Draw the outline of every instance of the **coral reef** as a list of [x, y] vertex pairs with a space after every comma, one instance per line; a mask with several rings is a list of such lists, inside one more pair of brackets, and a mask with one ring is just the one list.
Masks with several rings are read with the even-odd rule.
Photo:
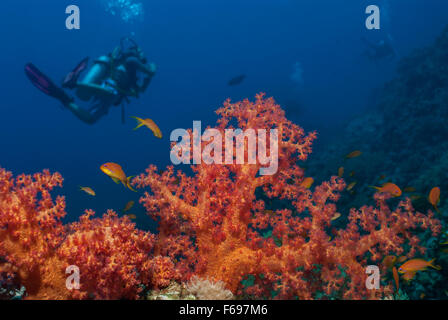
[[[26, 299], [56, 299], [89, 298], [103, 299], [136, 298], [141, 290], [140, 285], [147, 282], [152, 275], [148, 255], [153, 245], [153, 235], [134, 229], [135, 225], [126, 218], [119, 218], [111, 210], [102, 218], [90, 219], [94, 212], [88, 210], [79, 222], [64, 226], [60, 221], [65, 215], [65, 201], [63, 197], [58, 197], [53, 201], [49, 191], [62, 184], [62, 178], [58, 173], [52, 174], [46, 171], [32, 175], [21, 175], [16, 178], [4, 169], [0, 169], [0, 257], [4, 257], [0, 263], [2, 277], [10, 282], [23, 285], [26, 289]], [[66, 286], [66, 268], [71, 265], [76, 265], [80, 271], [80, 290], [69, 290]]]
[[[392, 286], [385, 280], [379, 290], [368, 290], [365, 285], [365, 269], [368, 264], [377, 263], [387, 254], [404, 255], [410, 258], [425, 251], [414, 231], [425, 230], [435, 236], [440, 230], [440, 224], [431, 211], [424, 214], [415, 211], [409, 199], [399, 201], [395, 210], [389, 208], [390, 195], [375, 194], [376, 206], [365, 206], [350, 211], [346, 225], [336, 227], [332, 219], [337, 213], [336, 203], [345, 187], [343, 179], [335, 177], [311, 189], [303, 186], [304, 170], [296, 163], [307, 159], [317, 133], [304, 134], [303, 129], [286, 119], [282, 110], [272, 98], [266, 99], [260, 94], [253, 103], [248, 100], [235, 103], [228, 101], [217, 112], [220, 116], [214, 132], [221, 133], [199, 147], [203, 153], [211, 152], [215, 160], [220, 157], [210, 147], [211, 143], [221, 143], [232, 150], [233, 164], [200, 163], [192, 166], [193, 176], [178, 171], [176, 175], [172, 166], [159, 173], [155, 166], [150, 166], [145, 173], [133, 179], [132, 184], [140, 188], [151, 187], [140, 199], [150, 215], [159, 221], [159, 234], [137, 230], [127, 217], [120, 218], [111, 210], [100, 218], [92, 218], [94, 212], [89, 210], [76, 222], [64, 226], [60, 221], [65, 215], [65, 201], [63, 197], [52, 198], [51, 191], [62, 184], [62, 176], [47, 172], [13, 177], [10, 172], [0, 168], [0, 270], [2, 294], [17, 295], [21, 286], [26, 288], [25, 299], [133, 299], [141, 297], [144, 290], [153, 290], [149, 297], [153, 299], [184, 298], [207, 299], [214, 298], [227, 299], [234, 295], [249, 295], [253, 298], [303, 299], [328, 298], [356, 299], [381, 298], [391, 294]], [[249, 142], [226, 145], [224, 132], [235, 125], [242, 130], [278, 130], [278, 147], [270, 135], [258, 140], [258, 153], [263, 148], [270, 155], [278, 155], [278, 170], [273, 175], [259, 175], [266, 165], [262, 157], [255, 157], [255, 162], [235, 164], [239, 154], [250, 159]], [[71, 291], [66, 284], [66, 269], [74, 265], [80, 270], [80, 288]], [[191, 159], [195, 152], [186, 152]]]
[[[419, 238], [411, 232], [415, 229], [430, 229], [434, 236], [440, 231], [440, 225], [431, 211], [427, 215], [416, 212], [408, 199], [400, 202], [395, 210], [391, 210], [387, 203], [389, 197], [385, 194], [376, 194], [377, 207], [365, 206], [358, 210], [351, 209], [346, 227], [337, 229], [331, 225], [333, 216], [337, 213], [335, 204], [345, 187], [344, 180], [334, 177], [311, 190], [301, 187], [305, 172], [296, 162], [306, 160], [311, 151], [312, 142], [316, 137], [315, 133], [305, 134], [301, 128], [286, 119], [282, 110], [271, 98], [265, 100], [261, 93], [253, 103], [248, 100], [232, 104], [229, 100], [217, 112], [221, 117], [215, 129], [224, 137], [224, 131], [235, 123], [240, 129], [279, 129], [278, 172], [270, 176], [259, 176], [258, 172], [262, 165], [258, 160], [255, 164], [199, 164], [191, 166], [194, 174], [192, 178], [179, 171], [176, 176], [172, 167], [159, 174], [155, 166], [150, 166], [145, 173], [133, 179], [133, 184], [140, 188], [149, 187], [153, 193], [146, 192], [141, 200], [150, 215], [159, 220], [159, 231], [155, 246], [155, 253], [170, 258], [173, 264], [173, 271], [183, 275], [183, 280], [188, 280], [193, 275], [218, 281], [223, 281], [228, 289], [237, 294], [247, 293], [260, 298], [271, 298], [271, 291], [275, 291], [276, 298], [285, 299], [295, 298], [304, 299], [335, 297], [347, 299], [378, 298], [391, 292], [391, 286], [385, 285], [378, 290], [367, 290], [365, 286], [365, 268], [368, 263], [376, 263], [386, 255], [391, 253], [413, 257], [417, 252], [424, 253], [425, 248], [419, 245]], [[284, 201], [281, 209], [270, 208], [269, 203], [277, 200]], [[249, 275], [253, 277], [253, 284], [247, 287], [242, 286], [242, 281]], [[202, 143], [201, 151], [208, 150], [208, 143]], [[247, 141], [242, 148], [248, 158]], [[263, 197], [256, 197], [257, 192], [262, 193]]]
[[[413, 206], [422, 212], [433, 208], [427, 199], [430, 190], [437, 185], [442, 191], [438, 215], [446, 231], [446, 219], [448, 215], [448, 203], [445, 196], [448, 185], [445, 172], [448, 168], [448, 144], [446, 139], [448, 133], [446, 124], [448, 120], [448, 27], [446, 27], [433, 45], [416, 51], [399, 62], [396, 77], [387, 83], [378, 94], [378, 102], [368, 112], [349, 121], [344, 132], [339, 135], [335, 134], [334, 141], [319, 152], [312, 155], [308, 161], [309, 173], [318, 181], [325, 180], [328, 175], [335, 174], [339, 166], [345, 166], [345, 173], [354, 172], [353, 176], [344, 175], [348, 183], [356, 180], [357, 184], [352, 193], [343, 192], [340, 204], [341, 210], [346, 210], [350, 207], [369, 203], [373, 192], [369, 185], [378, 185], [391, 180], [402, 188], [411, 187], [416, 190], [405, 192], [405, 196], [411, 197]], [[411, 299], [419, 299], [423, 294], [428, 298], [446, 298], [443, 280], [447, 278], [448, 256], [437, 244], [447, 239], [435, 238], [426, 233], [418, 233], [423, 245], [427, 248], [426, 259], [436, 258], [442, 268], [442, 272], [429, 272], [423, 273], [404, 286]], [[359, 158], [348, 161], [343, 160], [344, 155], [353, 150], [362, 149], [363, 155]]]

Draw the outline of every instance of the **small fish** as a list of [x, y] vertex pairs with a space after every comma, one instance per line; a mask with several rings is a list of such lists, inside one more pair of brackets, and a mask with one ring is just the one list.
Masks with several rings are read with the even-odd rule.
[[404, 280], [409, 281], [413, 279], [416, 274], [416, 271], [412, 272], [408, 272], [404, 273], [402, 277], [403, 277]]
[[354, 151], [350, 153], [345, 156], [346, 159], [350, 159], [358, 157], [363, 154], [362, 153], [362, 152], [358, 150], [357, 150], [355, 151]]
[[386, 178], [386, 174], [385, 176], [384, 174], [380, 176], [379, 179], [380, 180], [384, 180]]
[[377, 190], [382, 193], [388, 193], [394, 197], [398, 197], [402, 195], [402, 192], [400, 188], [396, 185], [392, 183], [389, 182], [384, 184], [383, 185], [382, 187], [378, 187], [372, 186], [371, 187]]
[[440, 245], [448, 245], [448, 241], [444, 241], [446, 242], [440, 243]]
[[129, 217], [129, 219], [134, 220], [137, 218], [136, 215], [132, 214], [126, 214], [127, 217]]
[[443, 248], [445, 249], [441, 249], [441, 252], [446, 253], [448, 253], [448, 248]]
[[273, 215], [276, 213], [272, 210], [267, 210], [269, 209], [265, 210], [264, 209], [264, 213], [269, 215]]
[[399, 277], [398, 272], [395, 266], [394, 266], [392, 270], [393, 272], [393, 277], [395, 281], [396, 288], [396, 292], [400, 291], [399, 290]]
[[159, 128], [152, 119], [144, 119], [137, 117], [133, 116], [132, 118], [136, 119], [138, 121], [138, 125], [133, 129], [136, 130], [143, 126], [145, 126], [150, 129], [157, 138], [162, 138], [162, 134], [160, 129]]
[[397, 261], [397, 260], [396, 256], [390, 255], [388, 255], [383, 259], [382, 264], [388, 269], [392, 268], [395, 264]]
[[96, 194], [94, 190], [92, 188], [88, 187], [80, 187], [80, 191], [81, 190], [88, 194], [92, 196], [95, 196]]
[[312, 177], [309, 177], [305, 178], [302, 182], [300, 186], [304, 188], [309, 189], [312, 185], [314, 183], [314, 179]]
[[409, 198], [413, 201], [420, 199], [422, 197], [419, 195], [413, 195]]
[[341, 218], [341, 214], [340, 213], [336, 213], [331, 219], [331, 221], [333, 221], [339, 218], [340, 216]]
[[424, 294], [426, 293], [421, 293], [420, 298], [420, 299], [424, 299], [426, 295]]
[[131, 201], [128, 202], [123, 209], [123, 212], [127, 212], [128, 211], [134, 206], [135, 202], [131, 200]]
[[428, 200], [433, 206], [438, 213], [439, 211], [437, 205], [439, 204], [440, 200], [440, 188], [438, 187], [434, 187], [430, 192], [428, 198]]
[[341, 177], [339, 178], [343, 177], [344, 173], [344, 167], [340, 167], [338, 170], [338, 177]]
[[347, 187], [347, 191], [348, 191], [352, 190], [357, 183], [355, 180], [354, 182], [350, 183]]
[[228, 86], [234, 86], [238, 85], [242, 83], [246, 77], [246, 75], [244, 74], [237, 76], [228, 81]]
[[131, 187], [130, 182], [131, 177], [127, 177], [122, 168], [120, 165], [115, 163], [110, 162], [102, 165], [101, 164], [100, 170], [107, 175], [112, 178], [113, 181], [117, 184], [121, 182], [124, 186], [135, 192], [135, 190]]
[[433, 268], [437, 270], [441, 270], [441, 266], [436, 266], [432, 263], [436, 260], [435, 259], [429, 260], [431, 261], [426, 261], [422, 259], [413, 259], [406, 262], [401, 266], [400, 266], [398, 270], [400, 273], [404, 273], [421, 271], [426, 270], [427, 266]]
[[408, 193], [412, 193], [416, 191], [417, 190], [413, 187], [407, 187], [403, 189], [405, 190], [404, 191]]
[[399, 258], [398, 256], [397, 263], [401, 263], [405, 261], [406, 261], [407, 257], [405, 256], [400, 256]]
[[351, 171], [349, 175], [351, 177], [353, 177], [355, 175], [355, 171]]

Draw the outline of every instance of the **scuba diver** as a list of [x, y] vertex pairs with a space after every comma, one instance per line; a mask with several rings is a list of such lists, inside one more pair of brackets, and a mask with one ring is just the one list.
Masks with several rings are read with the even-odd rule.
[[[88, 58], [83, 59], [74, 70], [65, 77], [61, 87], [54, 84], [52, 80], [31, 63], [26, 64], [25, 73], [32, 83], [40, 90], [46, 94], [57, 99], [67, 108], [81, 120], [88, 124], [93, 124], [106, 114], [111, 106], [122, 106], [122, 121], [124, 121], [124, 102], [130, 103], [129, 97], [137, 97], [147, 89], [156, 70], [155, 64], [148, 62], [143, 52], [133, 39], [126, 37], [121, 39], [120, 46], [116, 47], [113, 52], [98, 58], [82, 80], [78, 81], [81, 74], [88, 66]], [[79, 106], [75, 101], [64, 89], [73, 89], [78, 99], [90, 103], [90, 107], [86, 109]], [[125, 48], [125, 42], [131, 43], [129, 47]], [[140, 82], [140, 74], [144, 75]]]
[[392, 37], [388, 34], [387, 38], [376, 43], [371, 42], [364, 38], [361, 38], [367, 47], [364, 53], [370, 60], [377, 62], [386, 58], [398, 57], [397, 53], [392, 44]]

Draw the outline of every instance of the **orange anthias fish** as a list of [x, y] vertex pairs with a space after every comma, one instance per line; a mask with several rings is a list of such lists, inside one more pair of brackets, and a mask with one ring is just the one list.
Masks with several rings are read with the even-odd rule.
[[161, 131], [154, 121], [150, 119], [144, 119], [137, 117], [132, 117], [135, 118], [138, 122], [138, 124], [136, 128], [133, 129], [136, 130], [141, 127], [144, 126], [145, 126], [150, 129], [157, 138], [162, 138], [162, 134]]
[[396, 256], [390, 255], [389, 255], [385, 257], [382, 262], [384, 266], [388, 269], [389, 269], [394, 266], [397, 261], [397, 260]]
[[309, 189], [312, 185], [314, 183], [314, 179], [312, 177], [308, 177], [306, 178], [302, 181], [301, 186], [302, 187]]
[[437, 207], [438, 204], [440, 200], [440, 188], [438, 187], [434, 187], [430, 192], [428, 198], [428, 199], [431, 204], [435, 208], [437, 212], [439, 211]]
[[96, 194], [94, 190], [92, 188], [88, 187], [80, 187], [80, 191], [81, 190], [92, 196], [95, 196]]
[[341, 214], [340, 213], [336, 213], [331, 219], [331, 221], [333, 221], [339, 218], [340, 216], [341, 218]]
[[348, 159], [359, 157], [362, 153], [361, 151], [357, 150], [355, 151], [354, 151], [346, 155], [345, 158]]
[[128, 214], [126, 215], [130, 218], [128, 219], [135, 220], [137, 218], [136, 215], [132, 214]]
[[400, 188], [395, 184], [389, 182], [382, 185], [384, 186], [380, 187], [371, 186], [380, 192], [383, 193], [388, 193], [392, 195], [394, 197], [398, 197], [402, 195], [402, 192]]
[[340, 177], [341, 178], [344, 174], [344, 167], [340, 167], [338, 170], [338, 177]]
[[403, 190], [408, 193], [412, 193], [416, 191], [417, 190], [413, 187], [407, 187]]
[[128, 202], [125, 206], [123, 210], [123, 212], [127, 212], [128, 211], [134, 206], [135, 202], [131, 200], [131, 201]]
[[396, 289], [397, 293], [399, 289], [399, 277], [396, 267], [393, 267], [392, 272], [393, 270], [393, 277], [395, 281]]
[[441, 266], [436, 266], [432, 263], [436, 260], [435, 259], [429, 260], [431, 261], [426, 261], [422, 259], [411, 259], [413, 260], [409, 260], [399, 267], [398, 271], [401, 273], [407, 273], [421, 271], [426, 270], [427, 267], [431, 267], [437, 270], [441, 270]]
[[107, 175], [112, 178], [113, 181], [117, 184], [121, 182], [126, 187], [135, 192], [135, 190], [131, 187], [130, 182], [131, 177], [126, 177], [126, 175], [123, 170], [121, 166], [115, 163], [110, 162], [104, 164], [100, 166], [101, 171], [105, 173]]
[[352, 190], [357, 183], [356, 181], [351, 183], [347, 186], [347, 191], [348, 191]]
[[416, 272], [407, 272], [403, 274], [403, 279], [407, 281], [409, 281], [413, 279], [416, 274]]

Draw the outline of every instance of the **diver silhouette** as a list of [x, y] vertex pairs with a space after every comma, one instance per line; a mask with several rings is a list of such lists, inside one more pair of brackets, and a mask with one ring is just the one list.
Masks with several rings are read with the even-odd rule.
[[371, 60], [377, 62], [384, 59], [389, 58], [394, 58], [399, 57], [392, 43], [392, 37], [388, 34], [386, 38], [377, 42], [372, 42], [364, 38], [362, 40], [366, 46], [366, 50], [364, 51], [364, 55], [368, 57]]
[[[124, 121], [124, 102], [130, 103], [129, 97], [138, 98], [141, 93], [145, 92], [156, 72], [155, 64], [149, 63], [143, 52], [133, 39], [124, 37], [113, 51], [96, 59], [88, 72], [83, 79], [79, 81], [80, 74], [88, 67], [88, 58], [83, 59], [64, 79], [60, 88], [52, 80], [31, 63], [26, 64], [25, 73], [32, 83], [40, 90], [46, 94], [57, 99], [82, 121], [88, 124], [94, 124], [102, 117], [107, 114], [111, 106], [122, 106], [122, 121]], [[87, 109], [79, 106], [75, 101], [64, 89], [72, 89], [79, 100], [90, 103]], [[130, 46], [126, 47], [124, 42], [128, 42]], [[143, 75], [141, 82], [139, 75]]]

